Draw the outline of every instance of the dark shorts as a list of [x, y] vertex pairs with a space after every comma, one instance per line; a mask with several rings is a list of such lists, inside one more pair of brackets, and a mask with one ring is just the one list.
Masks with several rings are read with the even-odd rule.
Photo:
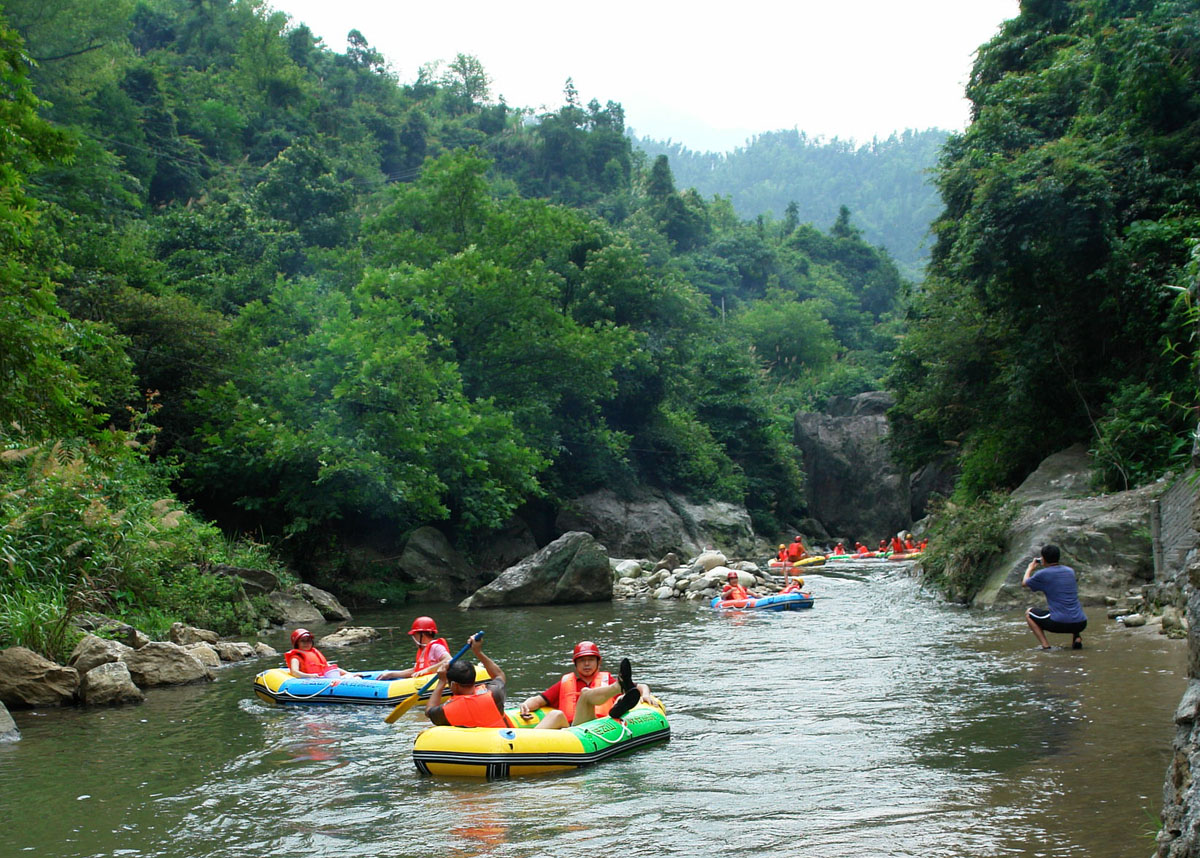
[[1088, 620], [1066, 623], [1050, 619], [1049, 612], [1044, 609], [1028, 609], [1028, 616], [1045, 632], [1079, 635], [1086, 627]]

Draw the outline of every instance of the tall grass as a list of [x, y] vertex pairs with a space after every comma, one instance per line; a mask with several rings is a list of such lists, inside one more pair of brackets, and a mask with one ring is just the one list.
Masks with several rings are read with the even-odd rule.
[[131, 434], [112, 432], [92, 442], [62, 440], [31, 445], [0, 434], [0, 646], [19, 644], [57, 659], [73, 644], [70, 619], [81, 611], [104, 613], [159, 637], [175, 620], [201, 625], [225, 634], [253, 632], [259, 607], [244, 597], [237, 582], [207, 572], [220, 562], [282, 571], [264, 546], [228, 539], [213, 525], [194, 516], [170, 493], [166, 467], [151, 463]]

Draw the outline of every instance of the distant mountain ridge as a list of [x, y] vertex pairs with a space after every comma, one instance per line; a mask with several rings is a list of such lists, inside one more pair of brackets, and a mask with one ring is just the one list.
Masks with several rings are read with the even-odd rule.
[[866, 241], [886, 248], [907, 278], [921, 279], [930, 244], [929, 226], [941, 210], [941, 201], [930, 179], [942, 146], [951, 132], [934, 129], [922, 131], [908, 130], [867, 144], [814, 138], [794, 129], [763, 133], [730, 153], [695, 152], [678, 143], [657, 141], [644, 136], [633, 143], [651, 159], [661, 154], [667, 155], [679, 188], [693, 187], [704, 196], [729, 196], [738, 215], [746, 219], [766, 215], [781, 220], [790, 202], [796, 202], [798, 219], [826, 229], [835, 222], [842, 204], [850, 208], [853, 224], [862, 230]]

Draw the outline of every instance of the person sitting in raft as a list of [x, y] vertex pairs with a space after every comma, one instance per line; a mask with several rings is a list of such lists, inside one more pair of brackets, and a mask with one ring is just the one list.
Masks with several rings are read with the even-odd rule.
[[905, 534], [904, 540], [905, 552], [915, 552], [919, 550], [911, 532]]
[[804, 579], [798, 576], [794, 578], [787, 576], [785, 579], [785, 586], [779, 591], [779, 595], [783, 595], [796, 592], [800, 592], [804, 584]]
[[1045, 651], [1051, 648], [1046, 637], [1046, 632], [1072, 634], [1072, 649], [1082, 649], [1081, 633], [1087, 625], [1087, 618], [1079, 601], [1075, 571], [1071, 567], [1060, 564], [1060, 550], [1057, 545], [1047, 544], [1040, 550], [1040, 555], [1030, 560], [1022, 580], [1022, 586], [1044, 593], [1047, 603], [1046, 609], [1029, 608], [1026, 613], [1027, 624]]
[[899, 535], [897, 535], [892, 537], [891, 542], [891, 549], [893, 553], [901, 554], [905, 552], [905, 546]]
[[409, 633], [417, 649], [413, 668], [380, 673], [376, 678], [380, 680], [390, 680], [421, 676], [435, 673], [442, 666], [449, 663], [451, 656], [445, 639], [437, 636], [436, 622], [429, 616], [421, 616], [414, 619]]
[[[489, 677], [487, 681], [477, 682], [475, 665], [469, 660], [461, 659], [438, 667], [438, 676], [426, 708], [426, 715], [434, 725], [464, 727], [509, 727], [514, 726], [504, 712], [506, 692], [504, 672], [482, 651], [481, 642], [473, 634], [469, 639], [471, 650], [483, 665]], [[443, 691], [448, 685], [451, 697], [443, 703]]]
[[855, 546], [855, 553], [859, 555], [865, 555], [870, 553], [868, 548], [862, 543], [856, 541]]
[[723, 586], [721, 596], [722, 600], [736, 600], [743, 599], [758, 598], [758, 595], [750, 591], [740, 583], [740, 576], [736, 571], [730, 570], [727, 576], [728, 583]]
[[839, 541], [836, 544], [834, 549], [832, 553], [835, 555], [846, 555], [847, 553], [843, 543]]
[[358, 676], [339, 668], [336, 664], [330, 664], [320, 650], [315, 647], [313, 634], [304, 628], [297, 628], [290, 633], [293, 649], [285, 653], [284, 659], [291, 676], [298, 678], [318, 678], [325, 677]]
[[649, 689], [645, 684], [635, 684], [632, 679], [629, 659], [621, 659], [618, 678], [600, 669], [601, 659], [600, 650], [594, 642], [584, 640], [575, 645], [572, 655], [574, 670], [563, 675], [558, 682], [539, 694], [534, 695], [523, 702], [519, 710], [522, 718], [530, 718], [533, 710], [546, 706], [554, 707], [537, 726], [538, 729], [557, 729], [586, 723], [606, 715], [619, 720], [641, 700], [654, 702]]
[[793, 542], [787, 546], [786, 553], [786, 559], [791, 562], [795, 562], [803, 559], [809, 555], [803, 543], [801, 536], [797, 534], [794, 538]]
[[888, 539], [880, 539], [877, 551], [879, 553], [887, 553], [889, 549], [888, 548]]
[[777, 556], [778, 561], [787, 561], [787, 546], [784, 544], [780, 544], [778, 549]]

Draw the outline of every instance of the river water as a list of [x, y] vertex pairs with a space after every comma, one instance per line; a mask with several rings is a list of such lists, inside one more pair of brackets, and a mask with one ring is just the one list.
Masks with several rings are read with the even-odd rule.
[[[1184, 643], [1116, 625], [1094, 610], [1083, 650], [1038, 651], [1018, 612], [981, 613], [943, 604], [892, 566], [859, 581], [808, 574], [814, 609], [773, 615], [715, 615], [705, 604], [644, 601], [460, 613], [447, 604], [357, 615], [354, 623], [396, 628], [374, 645], [330, 654], [346, 669], [411, 665], [412, 646], [404, 632], [415, 613], [433, 612], [454, 650], [476, 628], [486, 629], [485, 649], [507, 672], [512, 700], [541, 690], [568, 666], [570, 648], [581, 637], [598, 641], [612, 670], [623, 653], [668, 708], [672, 740], [577, 772], [495, 782], [422, 778], [412, 766], [411, 745], [424, 720], [420, 706], [389, 727], [381, 707], [268, 707], [252, 696], [251, 679], [264, 662], [222, 668], [214, 684], [151, 691], [142, 706], [14, 712], [23, 740], [0, 748], [0, 856], [254, 856], [561, 856], [572, 854], [883, 856], [1144, 856], [1152, 854], [1176, 705], [1186, 684]], [[280, 632], [267, 640], [282, 651], [286, 637]]]

